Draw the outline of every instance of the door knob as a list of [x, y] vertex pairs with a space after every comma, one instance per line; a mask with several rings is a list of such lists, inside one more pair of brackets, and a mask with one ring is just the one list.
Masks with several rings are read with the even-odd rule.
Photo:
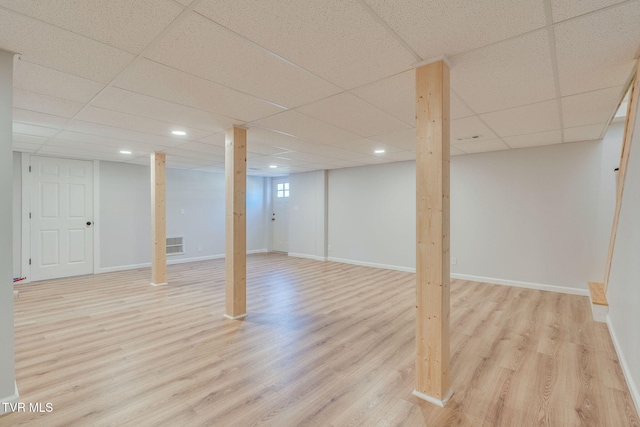
[[92, 222], [91, 221], [87, 221], [86, 224], [87, 226], [91, 226], [92, 224]]

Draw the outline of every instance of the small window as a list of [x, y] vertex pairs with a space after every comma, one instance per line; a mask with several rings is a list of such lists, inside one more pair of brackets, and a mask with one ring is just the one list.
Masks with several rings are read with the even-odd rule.
[[277, 196], [278, 198], [289, 197], [289, 183], [281, 183], [277, 184]]

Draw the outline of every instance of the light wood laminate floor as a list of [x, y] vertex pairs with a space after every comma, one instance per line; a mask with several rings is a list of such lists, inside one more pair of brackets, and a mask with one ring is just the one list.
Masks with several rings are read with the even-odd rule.
[[248, 256], [248, 316], [243, 322], [224, 319], [224, 260], [218, 260], [169, 266], [169, 286], [149, 286], [150, 269], [145, 269], [18, 285], [21, 294], [15, 305], [17, 382], [23, 403], [52, 403], [53, 413], [13, 413], [0, 417], [0, 426], [192, 426], [205, 425], [228, 426], [346, 426], [350, 425], [457, 426], [640, 426], [605, 324], [592, 322], [587, 297], [453, 280], [451, 300], [452, 399], [443, 410], [411, 396], [414, 388], [414, 274], [335, 263], [306, 260], [274, 254]]

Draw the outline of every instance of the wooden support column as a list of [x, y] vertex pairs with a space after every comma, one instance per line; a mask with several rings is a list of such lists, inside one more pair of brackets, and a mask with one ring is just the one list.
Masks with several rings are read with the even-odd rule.
[[226, 205], [226, 294], [225, 317], [232, 319], [239, 319], [246, 316], [246, 129], [234, 127], [226, 131], [225, 146]]
[[449, 335], [450, 311], [450, 201], [449, 197], [450, 173], [450, 125], [449, 121], [450, 109], [449, 66], [442, 60], [416, 68], [416, 218], [417, 222], [416, 245], [416, 289], [417, 293], [416, 316], [416, 389], [412, 394], [439, 406], [444, 406], [452, 394], [450, 386], [450, 339]]
[[166, 260], [166, 157], [164, 153], [155, 152], [151, 154], [151, 193], [152, 237], [152, 286], [167, 285]]
[[636, 118], [638, 114], [638, 105], [640, 98], [640, 58], [636, 65], [636, 73], [630, 87], [628, 104], [625, 125], [621, 157], [617, 179], [616, 205], [615, 208], [611, 234], [604, 280], [603, 290], [605, 297], [608, 287], [615, 244], [619, 217], [622, 203], [627, 169], [634, 132]]

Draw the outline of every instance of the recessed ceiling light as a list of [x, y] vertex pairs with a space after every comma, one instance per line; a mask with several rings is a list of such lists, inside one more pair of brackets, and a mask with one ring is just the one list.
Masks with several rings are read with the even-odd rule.
[[132, 154], [132, 152], [127, 150], [120, 150], [120, 153], [123, 154]]
[[377, 149], [379, 150], [375, 150], [374, 153], [377, 154], [381, 154], [385, 153], [385, 150], [383, 149]]
[[180, 136], [185, 136], [186, 134], [186, 132], [185, 131], [175, 130], [171, 132], [173, 135]]
[[278, 167], [277, 165], [271, 165], [268, 167], [274, 169]]

